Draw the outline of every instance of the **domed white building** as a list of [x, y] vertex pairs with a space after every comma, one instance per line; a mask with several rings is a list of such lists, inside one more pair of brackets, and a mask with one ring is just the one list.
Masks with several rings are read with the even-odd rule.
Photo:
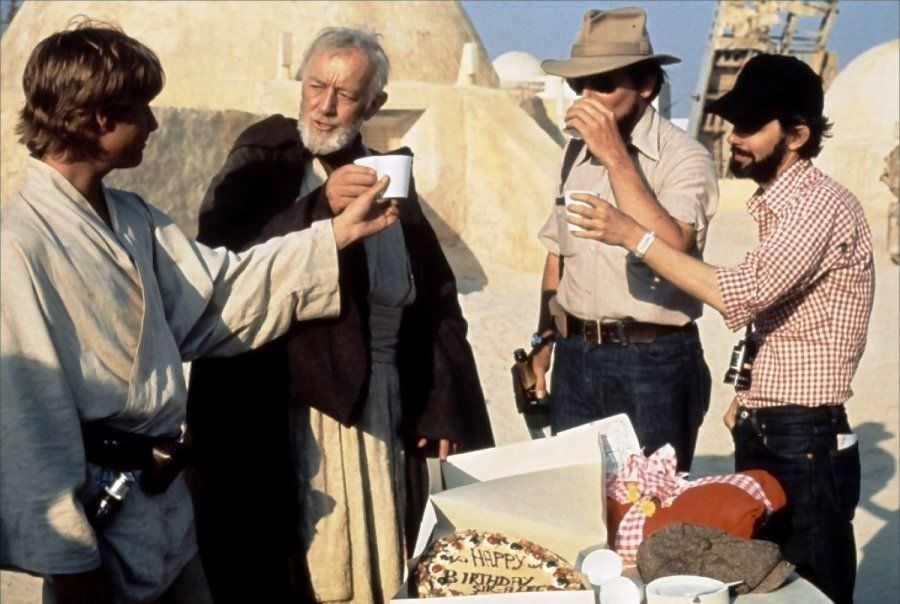
[[297, 114], [301, 85], [297, 74], [303, 51], [319, 30], [332, 25], [369, 29], [380, 34], [391, 63], [388, 104], [363, 128], [366, 141], [377, 150], [409, 145], [416, 153], [414, 168], [418, 191], [439, 234], [450, 251], [464, 249], [465, 263], [457, 258], [453, 265], [464, 276], [484, 258], [513, 266], [540, 267], [546, 253], [535, 236], [552, 204], [559, 147], [499, 86], [499, 80], [472, 25], [458, 2], [348, 2], [258, 1], [234, 2], [26, 1], [2, 37], [2, 164], [0, 168], [3, 201], [13, 195], [23, 177], [26, 152], [12, 132], [24, 100], [21, 77], [30, 52], [43, 37], [65, 28], [73, 16], [81, 15], [118, 24], [125, 32], [145, 43], [159, 55], [167, 76], [165, 89], [153, 103], [161, 128], [151, 137], [143, 166], [110, 176], [112, 185], [132, 187], [171, 214], [189, 234], [194, 232], [197, 210], [203, 194], [237, 134], [250, 123], [272, 113]]
[[576, 96], [574, 92], [561, 77], [548, 74], [541, 68], [540, 61], [528, 53], [520, 51], [510, 51], [499, 56], [491, 63], [499, 78], [502, 87], [508, 89], [519, 89], [522, 95], [529, 93], [539, 98], [550, 121], [560, 130], [564, 127], [564, 117], [566, 111]]
[[520, 51], [511, 51], [498, 56], [492, 63], [494, 69], [502, 83], [525, 82], [541, 82], [546, 75], [540, 67], [540, 62], [534, 57], [528, 53]]
[[900, 71], [900, 38], [872, 48], [849, 63], [836, 77], [826, 93], [824, 114], [834, 123], [832, 138], [825, 140], [823, 150], [815, 162], [822, 169], [856, 194], [861, 201], [875, 228], [880, 228], [887, 213], [888, 206], [895, 199], [889, 189], [880, 179], [885, 169], [885, 160], [900, 141], [900, 92], [897, 85], [897, 75]]

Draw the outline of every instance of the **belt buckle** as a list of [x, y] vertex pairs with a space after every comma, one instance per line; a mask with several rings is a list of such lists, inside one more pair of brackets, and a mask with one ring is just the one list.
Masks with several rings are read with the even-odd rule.
[[[626, 326], [624, 322], [620, 321], [604, 324], [599, 321], [597, 321], [598, 344], [603, 343], [617, 343], [621, 345], [628, 345], [628, 339], [626, 333]], [[615, 328], [615, 332], [614, 336], [610, 331], [610, 336], [605, 339], [603, 337], [603, 328], [606, 327], [608, 328], [614, 326]]]

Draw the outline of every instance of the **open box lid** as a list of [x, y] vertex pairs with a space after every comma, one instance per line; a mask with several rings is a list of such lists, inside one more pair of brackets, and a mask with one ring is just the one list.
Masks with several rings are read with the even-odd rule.
[[581, 552], [606, 544], [604, 465], [598, 462], [528, 473], [467, 485], [432, 495], [431, 502], [438, 530], [472, 529], [498, 532], [508, 536], [526, 539], [547, 548], [573, 565]]

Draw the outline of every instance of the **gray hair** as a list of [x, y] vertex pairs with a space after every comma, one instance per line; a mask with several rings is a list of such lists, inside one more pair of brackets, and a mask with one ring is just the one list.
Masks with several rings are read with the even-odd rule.
[[367, 104], [372, 102], [378, 94], [382, 92], [387, 84], [390, 64], [386, 54], [378, 41], [379, 35], [372, 32], [342, 27], [329, 27], [320, 31], [315, 39], [304, 54], [299, 72], [302, 80], [304, 71], [312, 57], [319, 52], [349, 48], [354, 48], [364, 52], [373, 69], [365, 96]]

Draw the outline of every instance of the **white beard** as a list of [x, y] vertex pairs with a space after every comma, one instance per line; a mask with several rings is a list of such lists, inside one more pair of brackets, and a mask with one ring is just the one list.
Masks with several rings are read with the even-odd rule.
[[309, 122], [304, 117], [300, 115], [299, 128], [301, 139], [305, 147], [314, 155], [327, 155], [340, 150], [350, 144], [359, 132], [364, 120], [360, 119], [346, 126], [336, 128], [333, 132], [326, 134], [315, 132]]

